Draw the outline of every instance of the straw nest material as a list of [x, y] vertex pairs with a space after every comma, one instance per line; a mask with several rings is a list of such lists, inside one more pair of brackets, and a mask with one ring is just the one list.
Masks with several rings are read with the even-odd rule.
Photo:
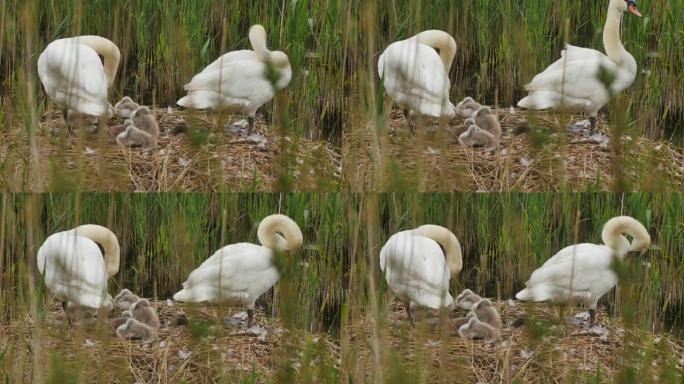
[[[24, 123], [1, 132], [3, 147], [0, 152], [0, 160], [4, 165], [0, 183], [8, 188], [37, 191], [81, 188], [92, 191], [228, 191], [289, 189], [298, 190], [335, 190], [341, 178], [341, 159], [337, 150], [325, 142], [281, 135], [260, 118], [255, 126], [266, 138], [266, 144], [253, 142], [216, 125], [214, 115], [201, 112], [180, 112], [170, 108], [154, 109], [161, 131], [157, 148], [153, 150], [131, 149], [117, 145], [108, 130], [101, 128], [97, 134], [89, 134], [80, 129], [69, 130], [65, 126], [61, 111], [48, 112], [39, 119], [39, 129], [30, 137]], [[226, 116], [221, 123], [225, 126], [240, 119]], [[113, 119], [107, 124], [111, 127], [122, 124], [121, 120]], [[191, 127], [182, 133], [173, 134], [180, 127]]]
[[[619, 149], [612, 140], [606, 145], [577, 134], [557, 134], [560, 126], [565, 127], [568, 121], [559, 124], [560, 116], [547, 113], [524, 113], [518, 110], [498, 109], [497, 113], [504, 132], [499, 150], [489, 152], [479, 148], [466, 148], [457, 143], [457, 138], [442, 130], [436, 134], [425, 133], [425, 128], [417, 127], [415, 139], [410, 140], [406, 128], [406, 121], [401, 111], [393, 110], [388, 121], [353, 124], [344, 132], [343, 151], [345, 177], [354, 190], [484, 191], [513, 191], [612, 190], [616, 181], [616, 175], [622, 173], [620, 189], [645, 190], [682, 190], [684, 176], [684, 155], [681, 148], [665, 142], [656, 142], [640, 137], [621, 136]], [[606, 129], [606, 122], [601, 119], [598, 124], [599, 129]], [[577, 116], [571, 116], [573, 122], [585, 118]], [[619, 163], [618, 153], [623, 154]]]
[[[455, 318], [467, 314], [459, 311], [447, 315], [437, 324], [432, 325], [428, 317], [417, 321], [413, 328], [409, 326], [405, 310], [399, 305], [388, 307], [379, 317], [383, 320], [376, 322], [371, 314], [363, 317], [347, 329], [349, 348], [345, 348], [343, 371], [358, 381], [377, 382], [380, 376], [387, 382], [400, 375], [405, 382], [448, 383], [540, 383], [585, 382], [587, 378], [599, 378], [598, 382], [608, 382], [625, 369], [637, 369], [633, 372], [643, 378], [663, 378], [681, 373], [684, 360], [684, 342], [666, 335], [656, 335], [638, 330], [625, 329], [622, 323], [600, 312], [598, 318], [605, 333], [596, 333], [597, 328], [589, 329], [588, 324], [559, 326], [557, 309], [544, 305], [527, 306], [511, 301], [493, 301], [504, 322], [500, 339], [494, 342], [472, 341], [461, 338], [453, 324]], [[519, 318], [536, 319], [516, 328], [511, 324]], [[581, 312], [581, 308], [567, 308], [566, 314]]]
[[[293, 370], [289, 375], [306, 374], [310, 370], [317, 372], [322, 368], [339, 369], [339, 346], [328, 335], [316, 335], [285, 327], [280, 320], [268, 318], [260, 311], [255, 312], [255, 321], [267, 333], [259, 335], [242, 327], [236, 328], [223, 324], [218, 308], [158, 301], [152, 303], [158, 312], [162, 324], [159, 333], [159, 340], [151, 343], [123, 340], [116, 337], [112, 328], [107, 326], [98, 328], [94, 319], [84, 320], [67, 331], [63, 321], [63, 312], [59, 304], [50, 307], [46, 322], [36, 322], [28, 314], [24, 320], [0, 326], [0, 350], [6, 351], [4, 357], [13, 363], [4, 365], [15, 370], [8, 373], [18, 381], [29, 382], [42, 376], [42, 381], [60, 382], [65, 380], [66, 375], [77, 375], [90, 381], [114, 383], [203, 382], [269, 382], [284, 371]], [[242, 309], [223, 307], [221, 314], [227, 318]], [[184, 312], [187, 323], [178, 325], [179, 314]], [[110, 314], [111, 319], [119, 314], [116, 310]], [[38, 371], [33, 370], [38, 366], [45, 367]]]

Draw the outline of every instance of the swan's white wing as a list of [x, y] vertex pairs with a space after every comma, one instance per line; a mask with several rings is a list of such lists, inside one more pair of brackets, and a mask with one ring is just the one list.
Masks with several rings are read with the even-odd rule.
[[384, 246], [380, 254], [381, 265], [386, 277], [389, 287], [400, 297], [406, 297], [421, 305], [433, 308], [439, 308], [451, 304], [453, 300], [448, 292], [450, 275], [443, 252], [436, 242], [428, 238], [420, 236], [414, 236], [411, 231], [405, 231], [393, 235]]
[[62, 39], [50, 43], [41, 54], [38, 61], [38, 73], [46, 92], [54, 102], [67, 107], [77, 112], [97, 116], [107, 114], [109, 106], [107, 95], [108, 84], [104, 72], [104, 68], [98, 55], [93, 49], [79, 43], [74, 39]]
[[78, 236], [71, 231], [67, 231], [54, 234], [48, 237], [38, 252], [38, 267], [44, 277], [47, 288], [58, 298], [72, 302], [78, 305], [94, 308], [111, 305], [111, 298], [107, 293], [107, 277], [105, 264], [103, 256], [96, 243], [84, 237]]
[[192, 272], [184, 284], [184, 289], [173, 296], [175, 300], [190, 302], [200, 302], [204, 301], [217, 302], [235, 302], [245, 304], [253, 303], [258, 297], [272, 287], [279, 280], [279, 273], [272, 263], [273, 251], [265, 247], [247, 243], [240, 243], [227, 246], [216, 252], [213, 256]]
[[385, 88], [389, 96], [399, 105], [403, 108], [408, 108], [422, 115], [438, 118], [444, 116], [451, 118], [454, 114], [454, 108], [449, 99], [450, 81], [439, 56], [433, 48], [409, 39], [393, 43], [384, 51], [379, 60], [378, 65], [379, 74], [384, 81]]

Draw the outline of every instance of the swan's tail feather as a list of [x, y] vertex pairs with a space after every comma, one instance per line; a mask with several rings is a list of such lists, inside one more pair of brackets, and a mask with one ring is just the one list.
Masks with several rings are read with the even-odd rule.
[[215, 287], [200, 285], [192, 287], [185, 288], [175, 294], [173, 297], [174, 300], [182, 302], [200, 302], [211, 301], [217, 298], [217, 293]]
[[550, 299], [549, 295], [545, 289], [540, 289], [540, 287], [536, 287], [532, 288], [526, 288], [516, 294], [515, 298], [522, 301], [541, 302], [546, 301]]
[[518, 102], [518, 107], [535, 110], [540, 110], [551, 109], [556, 107], [556, 100], [557, 98], [555, 94], [551, 92], [534, 92], [529, 95]]

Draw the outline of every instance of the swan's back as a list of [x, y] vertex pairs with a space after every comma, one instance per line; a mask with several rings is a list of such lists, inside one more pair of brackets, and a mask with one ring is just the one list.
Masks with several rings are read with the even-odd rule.
[[385, 275], [388, 285], [402, 299], [407, 298], [423, 306], [438, 308], [452, 304], [453, 300], [448, 291], [449, 285], [450, 273], [446, 263], [444, 254], [438, 243], [426, 237], [413, 235], [411, 230], [394, 234], [383, 247], [380, 253], [380, 266]]
[[183, 285], [183, 289], [174, 295], [174, 300], [186, 302], [229, 302], [244, 304], [251, 304], [261, 295], [275, 285], [280, 276], [272, 261], [274, 255], [272, 249], [249, 243], [239, 243], [222, 247], [196, 269], [192, 271]]
[[78, 305], [93, 308], [108, 307], [112, 306], [112, 300], [107, 291], [107, 274], [103, 255], [97, 244], [91, 240], [81, 236], [76, 236], [71, 230], [54, 234], [48, 237], [38, 251], [37, 256], [38, 269], [43, 276], [47, 287], [54, 295], [62, 300], [71, 302]]
[[409, 39], [393, 43], [387, 47], [380, 57], [378, 63], [378, 73], [383, 81], [387, 93], [400, 107], [409, 109], [421, 115], [433, 118], [445, 117], [450, 119], [455, 116], [454, 106], [449, 100], [450, 81], [444, 69], [444, 64], [435, 50], [427, 45], [418, 43], [416, 39]]
[[103, 65], [98, 54], [91, 48], [79, 43], [74, 37], [51, 42], [41, 54], [38, 60], [38, 71], [39, 77], [50, 99], [57, 104], [65, 106], [76, 112], [94, 116], [100, 116], [109, 112], [109, 106], [107, 95], [108, 87]]

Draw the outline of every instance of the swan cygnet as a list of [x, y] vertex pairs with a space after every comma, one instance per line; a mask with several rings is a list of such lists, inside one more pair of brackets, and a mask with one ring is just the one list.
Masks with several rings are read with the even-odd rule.
[[472, 125], [467, 131], [459, 136], [458, 140], [463, 146], [470, 147], [481, 146], [488, 150], [496, 149], [500, 146], [499, 139], [490, 133], [481, 129], [476, 125]]
[[499, 330], [502, 326], [502, 321], [500, 316], [498, 312], [489, 299], [483, 299], [473, 305], [471, 312], [475, 314], [478, 319], [479, 320]]
[[482, 300], [482, 298], [469, 289], [465, 289], [463, 292], [456, 297], [455, 302], [458, 307], [464, 310], [471, 310], [474, 304]]
[[[124, 122], [126, 130], [118, 135], [116, 139], [117, 143], [124, 146], [151, 148], [156, 147], [160, 131], [158, 124], [153, 114], [148, 107], [143, 106], [132, 113], [131, 118]], [[131, 123], [128, 122], [130, 119]]]
[[123, 339], [141, 340], [144, 342], [149, 342], [158, 340], [158, 335], [157, 330], [139, 321], [134, 318], [129, 318], [126, 323], [118, 327], [116, 331], [117, 336]]
[[161, 323], [155, 310], [151, 306], [148, 300], [144, 299], [140, 299], [130, 307], [130, 311], [135, 319], [144, 324], [156, 330], [160, 328]]
[[470, 318], [476, 317], [476, 314], [473, 312], [468, 312], [466, 316], [464, 317], [459, 317], [453, 320], [452, 325], [457, 329], [469, 322]]
[[127, 310], [135, 303], [140, 300], [140, 297], [134, 294], [128, 289], [123, 289], [120, 293], [115, 296], [114, 301], [115, 306], [120, 310]]
[[453, 128], [451, 133], [457, 138], [464, 133], [468, 131], [468, 130], [471, 126], [476, 125], [475, 121], [473, 118], [469, 117], [464, 120], [464, 123]]
[[133, 317], [132, 313], [128, 310], [126, 310], [122, 312], [121, 317], [115, 318], [110, 320], [110, 322], [115, 332], [121, 325], [122, 325], [126, 323], [129, 319]]
[[465, 97], [461, 102], [457, 104], [456, 109], [456, 113], [461, 116], [465, 118], [470, 118], [478, 110], [483, 106], [478, 103], [471, 97]]
[[[516, 294], [517, 300], [535, 302], [552, 302], [562, 306], [571, 303], [582, 303], [590, 309], [590, 324], [594, 324], [597, 304], [600, 298], [618, 284], [618, 278], [613, 263], [643, 254], [651, 245], [651, 238], [646, 228], [637, 220], [628, 216], [621, 216], [610, 219], [604, 226], [601, 234], [603, 245], [587, 243], [572, 245], [561, 250], [549, 259], [540, 267], [533, 272], [526, 284], [526, 288]], [[631, 243], [624, 235], [632, 236]]]
[[473, 119], [475, 120], [475, 124], [481, 129], [486, 131], [498, 138], [500, 138], [502, 134], [501, 126], [499, 120], [490, 107], [484, 106], [473, 113]]
[[494, 340], [499, 338], [500, 334], [499, 330], [484, 322], [479, 320], [476, 316], [469, 318], [469, 322], [461, 326], [458, 330], [459, 335], [464, 338], [468, 339], [489, 341], [490, 340]]
[[141, 107], [139, 104], [132, 100], [129, 96], [124, 96], [114, 107], [114, 111], [116, 115], [120, 118], [125, 119], [131, 118], [131, 114]]

